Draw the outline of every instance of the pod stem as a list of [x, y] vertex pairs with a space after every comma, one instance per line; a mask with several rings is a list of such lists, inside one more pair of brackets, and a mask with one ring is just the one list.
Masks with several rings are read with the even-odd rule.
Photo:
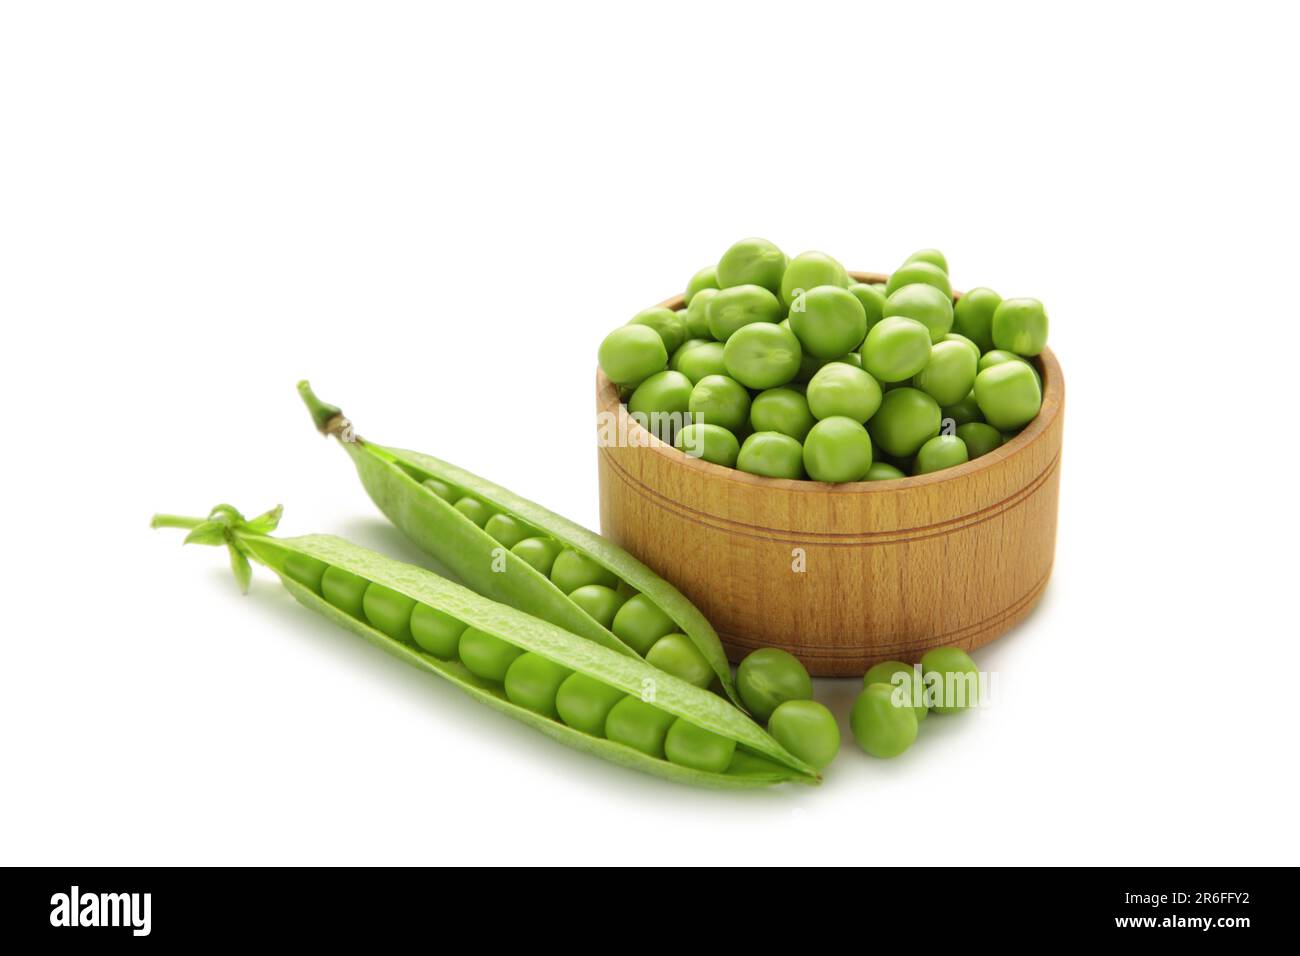
[[193, 529], [204, 523], [207, 519], [203, 518], [164, 514], [154, 514], [149, 527], [154, 529], [165, 528]]
[[246, 535], [265, 535], [276, 529], [281, 516], [282, 507], [278, 506], [251, 519], [246, 519], [238, 510], [227, 504], [220, 504], [213, 508], [206, 519], [161, 513], [153, 515], [151, 528], [177, 528], [190, 530], [183, 542], [228, 547], [232, 571], [242, 591], [247, 592], [251, 578], [248, 546], [241, 538]]
[[347, 442], [360, 441], [353, 432], [351, 423], [338, 407], [322, 401], [314, 392], [306, 379], [297, 383], [297, 390], [307, 408], [318, 431], [326, 437], [332, 436]]

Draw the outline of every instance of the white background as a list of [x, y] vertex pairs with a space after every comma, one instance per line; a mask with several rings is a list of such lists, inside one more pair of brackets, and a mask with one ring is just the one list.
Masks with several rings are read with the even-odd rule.
[[[900, 5], [586, 4], [7, 3], [0, 19], [0, 318], [3, 340], [5, 614], [0, 692], [0, 857], [5, 864], [570, 862], [627, 863], [1297, 863], [1296, 401], [1298, 220], [1295, 25], [1277, 4]], [[571, 753], [300, 609], [264, 571], [241, 599], [221, 553], [146, 527], [156, 509], [198, 514], [225, 500], [252, 513], [285, 502], [284, 533], [335, 532], [414, 561], [420, 556], [377, 516], [341, 451], [315, 435], [292, 387], [305, 375], [368, 435], [461, 463], [593, 528], [598, 520], [592, 417], [595, 345], [607, 330], [674, 291], [739, 236], [766, 235], [791, 253], [822, 248], [856, 268], [887, 270], [922, 245], [947, 251], [955, 284], [1044, 299], [1068, 388], [1057, 565], [1049, 592], [1028, 622], [975, 656], [1001, 676], [996, 707], [975, 716], [929, 719], [909, 754], [881, 763], [846, 742], [824, 785], [737, 795], [688, 790]], [[844, 716], [855, 682], [819, 682], [818, 695]]]

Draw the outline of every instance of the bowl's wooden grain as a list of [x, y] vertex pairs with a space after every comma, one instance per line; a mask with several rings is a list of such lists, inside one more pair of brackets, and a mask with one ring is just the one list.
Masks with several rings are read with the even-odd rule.
[[[933, 474], [894, 481], [840, 484], [762, 478], [690, 458], [653, 437], [629, 418], [614, 385], [597, 372], [597, 408], [640, 439], [636, 444], [601, 444], [598, 453], [602, 531], [685, 592], [714, 624], [734, 661], [758, 647], [777, 646], [797, 655], [815, 676], [861, 675], [872, 663], [886, 659], [916, 660], [929, 648], [950, 645], [973, 649], [997, 637], [1030, 613], [1047, 584], [1054, 556], [1064, 396], [1062, 373], [1052, 353], [1045, 349], [1038, 361], [1045, 395], [1039, 416], [1010, 442], [977, 460]], [[854, 273], [858, 279], [883, 282], [883, 275]], [[680, 309], [680, 295], [662, 304]]]

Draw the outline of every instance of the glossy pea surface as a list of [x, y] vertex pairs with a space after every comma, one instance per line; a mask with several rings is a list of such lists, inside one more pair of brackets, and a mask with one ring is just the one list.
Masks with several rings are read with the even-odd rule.
[[739, 470], [765, 477], [795, 479], [802, 478], [804, 474], [802, 445], [792, 437], [776, 432], [755, 432], [745, 439], [739, 452], [736, 466]]
[[982, 353], [993, 349], [992, 326], [992, 318], [995, 311], [1002, 301], [1001, 296], [991, 289], [981, 287], [968, 291], [955, 303], [953, 329], [974, 342]]
[[666, 354], [671, 355], [687, 338], [687, 327], [685, 321], [675, 311], [662, 307], [654, 307], [640, 312], [631, 319], [629, 324], [646, 326], [654, 330], [660, 337], [663, 342]]
[[324, 572], [321, 579], [321, 594], [328, 603], [359, 620], [364, 620], [364, 596], [369, 584], [367, 580], [331, 565]]
[[510, 666], [524, 651], [495, 636], [472, 627], [466, 629], [461, 635], [458, 648], [458, 656], [467, 669], [480, 678], [498, 682], [503, 681]]
[[694, 421], [720, 426], [733, 432], [745, 425], [749, 418], [751, 398], [745, 387], [731, 377], [723, 375], [710, 375], [698, 380], [690, 394], [688, 406]]
[[785, 749], [819, 770], [826, 769], [837, 755], [841, 741], [840, 732], [833, 714], [824, 706], [815, 700], [786, 700], [775, 708], [768, 722], [768, 731]]
[[870, 755], [884, 759], [895, 757], [906, 751], [915, 740], [918, 732], [918, 723], [912, 706], [896, 706], [893, 702], [893, 689], [889, 684], [877, 683], [866, 686], [855, 700], [850, 713], [850, 727], [859, 746]]
[[836, 287], [846, 290], [851, 283], [847, 270], [836, 260], [827, 254], [815, 251], [809, 251], [794, 257], [784, 271], [781, 282], [780, 294], [782, 303], [788, 308], [794, 305], [799, 294], [805, 295], [813, 289], [826, 286]]
[[932, 343], [939, 341], [952, 330], [953, 318], [953, 304], [951, 298], [931, 285], [917, 283], [899, 288], [887, 298], [884, 309], [884, 318], [898, 316], [915, 319], [927, 328]]
[[295, 551], [290, 551], [287, 555], [284, 562], [284, 572], [288, 577], [318, 594], [321, 593], [322, 579], [327, 569], [327, 565], [323, 562]]
[[735, 467], [738, 458], [740, 445], [738, 440], [731, 431], [718, 425], [706, 424], [692, 424], [686, 426], [679, 431], [674, 441], [674, 446], [687, 455], [726, 467]]
[[588, 557], [572, 549], [565, 549], [555, 559], [550, 576], [553, 583], [567, 595], [579, 588], [591, 584], [597, 584], [616, 589], [620, 583], [615, 575]]
[[931, 709], [940, 714], [953, 714], [975, 706], [979, 701], [979, 674], [978, 667], [965, 651], [955, 647], [934, 648], [922, 656], [921, 665], [926, 684], [927, 698], [931, 703]]
[[739, 330], [752, 324], [777, 324], [781, 319], [782, 311], [780, 302], [773, 293], [758, 285], [743, 285], [721, 290], [706, 302], [706, 319], [710, 334], [717, 340], [725, 343]]
[[942, 406], [954, 404], [963, 400], [972, 391], [977, 373], [978, 359], [969, 345], [955, 341], [940, 341], [932, 347], [928, 363], [913, 379], [914, 386], [928, 394]]
[[918, 389], [903, 387], [885, 392], [880, 408], [868, 424], [869, 433], [876, 445], [890, 455], [899, 458], [911, 458], [927, 440], [939, 434], [941, 423], [940, 405], [931, 397]]
[[698, 293], [704, 290], [717, 290], [718, 282], [716, 265], [711, 265], [701, 269], [691, 277], [687, 284], [684, 295], [684, 301], [688, 307]]
[[864, 479], [868, 481], [895, 480], [907, 477], [903, 471], [893, 465], [883, 461], [873, 461]]
[[849, 292], [855, 296], [863, 307], [867, 332], [884, 317], [884, 309], [886, 298], [882, 289], [873, 285], [862, 283], [854, 283], [849, 286]]
[[654, 757], [665, 757], [664, 746], [667, 733], [675, 718], [671, 715], [635, 697], [626, 696], [610, 710], [605, 722], [605, 735], [608, 739], [628, 746]]
[[697, 383], [709, 375], [726, 375], [726, 367], [723, 359], [724, 345], [713, 340], [696, 345], [685, 352], [679, 358], [676, 371], [682, 372], [693, 383]]
[[765, 724], [778, 706], [787, 700], [811, 700], [813, 695], [811, 677], [797, 658], [785, 651], [775, 648], [761, 648], [748, 654], [739, 665], [736, 678], [737, 687], [742, 700], [756, 720]]
[[622, 326], [608, 334], [599, 347], [598, 354], [599, 365], [611, 381], [620, 386], [635, 386], [651, 375], [665, 368], [668, 360], [668, 351], [661, 336], [652, 328], [640, 324]]
[[787, 257], [776, 245], [762, 238], [747, 238], [734, 243], [721, 257], [715, 269], [715, 274], [719, 287], [723, 289], [748, 284], [758, 285], [774, 293], [779, 291], [787, 263]]
[[797, 337], [790, 330], [772, 323], [754, 323], [737, 330], [726, 342], [724, 349], [724, 362], [731, 377], [746, 387], [760, 390], [783, 385], [793, 380], [800, 368], [802, 353]]
[[883, 398], [883, 393], [878, 383], [867, 371], [847, 363], [833, 362], [826, 365], [816, 373], [808, 384], [806, 394], [807, 404], [812, 414], [819, 420], [841, 415], [863, 424], [877, 411]]
[[798, 339], [804, 352], [818, 358], [832, 359], [857, 348], [865, 337], [867, 329], [866, 315], [860, 300], [846, 288], [826, 285], [813, 288], [804, 293], [794, 304], [789, 317], [792, 330]]
[[671, 633], [659, 638], [645, 655], [647, 663], [698, 687], [707, 688], [714, 678], [714, 673], [711, 667], [688, 637], [681, 633]]
[[931, 248], [926, 248], [913, 253], [905, 260], [905, 264], [909, 264], [915, 262], [926, 262], [937, 267], [946, 273], [950, 270], [945, 256], [940, 250]]
[[958, 402], [947, 406], [942, 406], [942, 417], [946, 419], [952, 419], [957, 426], [972, 422], [984, 422], [984, 417], [976, 402], [972, 388], [971, 392]]
[[729, 767], [734, 756], [736, 746], [735, 741], [712, 732], [680, 718], [671, 723], [664, 742], [664, 751], [667, 758], [672, 763], [702, 771], [720, 773]]
[[460, 638], [467, 626], [450, 615], [422, 603], [417, 603], [411, 613], [409, 625], [412, 638], [421, 649], [441, 659], [447, 660], [456, 659]]
[[679, 371], [665, 370], [649, 377], [636, 388], [627, 403], [628, 412], [636, 416], [645, 416], [649, 421], [649, 426], [653, 426], [653, 416], [658, 415], [684, 416], [688, 410], [693, 384], [685, 374]]
[[624, 598], [613, 588], [599, 584], [588, 584], [574, 590], [569, 596], [574, 602], [603, 627], [609, 628], [617, 612], [624, 602]]
[[755, 432], [778, 432], [801, 442], [816, 422], [805, 393], [789, 387], [780, 387], [762, 391], [751, 403], [750, 424]]
[[976, 378], [974, 389], [975, 399], [988, 424], [1001, 431], [1017, 430], [1035, 417], [1041, 406], [1041, 391], [1035, 371], [1026, 362], [1010, 361], [991, 366], [980, 372]]
[[520, 541], [511, 548], [512, 552], [521, 558], [543, 575], [550, 577], [556, 559], [562, 549], [561, 545], [552, 539], [540, 537], [531, 537]]
[[412, 640], [410, 621], [417, 602], [410, 598], [396, 591], [378, 583], [370, 583], [363, 595], [363, 612], [365, 620], [386, 635], [396, 640], [407, 642]]
[[1042, 302], [1031, 298], [1004, 299], [994, 311], [991, 323], [991, 332], [994, 345], [999, 349], [1003, 349], [1021, 356], [1037, 356], [1046, 345], [1048, 334], [1048, 318]]
[[895, 690], [895, 703], [901, 701], [911, 705], [918, 721], [924, 720], [928, 713], [928, 708], [925, 702], [925, 694], [923, 676], [914, 666], [901, 661], [883, 661], [872, 666], [865, 674], [863, 680], [864, 688], [873, 684], [883, 684], [888, 685]]
[[574, 673], [563, 681], [557, 692], [555, 705], [558, 716], [567, 725], [588, 734], [598, 737], [604, 737], [607, 716], [614, 706], [626, 696], [622, 691], [584, 674]]
[[947, 273], [931, 263], [922, 261], [913, 261], [902, 266], [891, 275], [886, 285], [886, 296], [891, 295], [899, 289], [911, 284], [926, 284], [934, 286], [951, 300], [952, 290]]
[[554, 718], [557, 714], [556, 703], [559, 688], [574, 672], [535, 653], [524, 652], [512, 661], [504, 675], [504, 689], [507, 697], [511, 702], [541, 715]]
[[616, 636], [643, 657], [661, 637], [678, 630], [673, 620], [644, 595], [637, 595], [628, 599], [616, 614], [611, 628]]
[[453, 507], [477, 526], [483, 528], [494, 513], [493, 509], [478, 499], [467, 496], [459, 499], [454, 503]]
[[922, 323], [907, 317], [896, 316], [883, 319], [868, 332], [860, 350], [864, 369], [881, 383], [901, 382], [911, 378], [923, 369], [929, 360], [932, 343], [929, 331]]
[[423, 481], [422, 485], [432, 491], [445, 501], [454, 502], [460, 496], [458, 491], [454, 487], [447, 483], [435, 478], [428, 478]]
[[1002, 434], [995, 428], [983, 422], [968, 422], [957, 426], [955, 435], [962, 440], [966, 446], [971, 459], [978, 458], [1000, 447], [1003, 442]]
[[484, 531], [508, 549], [515, 547], [518, 543], [535, 535], [535, 531], [512, 516], [498, 513], [491, 516], [484, 525]]
[[698, 291], [691, 299], [685, 312], [685, 322], [688, 335], [695, 338], [706, 339], [711, 338], [707, 318], [707, 305], [709, 300], [719, 292], [716, 288], [706, 288]]
[[872, 444], [866, 428], [855, 419], [839, 416], [822, 419], [810, 431], [803, 445], [803, 462], [805, 471], [811, 480], [838, 483], [858, 481], [865, 477], [872, 463]]
[[963, 463], [969, 460], [968, 450], [961, 438], [954, 434], [935, 436], [924, 443], [915, 456], [913, 467], [913, 475], [919, 475], [940, 471]]

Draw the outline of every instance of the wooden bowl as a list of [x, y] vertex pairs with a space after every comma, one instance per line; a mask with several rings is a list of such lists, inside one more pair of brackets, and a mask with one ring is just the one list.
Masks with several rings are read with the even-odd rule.
[[[1046, 348], [1037, 362], [1045, 386], [1041, 413], [1019, 434], [992, 453], [954, 468], [903, 480], [838, 484], [763, 478], [691, 458], [652, 436], [629, 417], [615, 386], [598, 371], [597, 411], [617, 417], [620, 432], [637, 440], [598, 448], [602, 531], [679, 588], [711, 619], [733, 661], [760, 647], [780, 647], [797, 656], [814, 676], [860, 676], [873, 663], [888, 659], [916, 662], [926, 650], [940, 646], [979, 647], [1008, 630], [1031, 611], [1046, 587], [1053, 565], [1063, 424], [1064, 382], [1056, 358]], [[861, 281], [885, 281], [881, 274], [851, 273]], [[661, 305], [680, 309], [683, 299], [678, 295]]]

